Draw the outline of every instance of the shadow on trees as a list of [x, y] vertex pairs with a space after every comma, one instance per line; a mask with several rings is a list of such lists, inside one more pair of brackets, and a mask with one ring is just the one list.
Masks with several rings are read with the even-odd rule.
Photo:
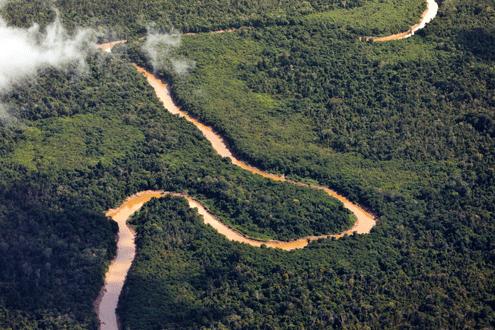
[[[91, 327], [95, 326], [95, 319], [88, 319], [88, 315], [92, 315], [92, 304], [103, 282], [101, 275], [106, 262], [114, 252], [113, 236], [116, 230], [115, 226], [101, 214], [92, 210], [79, 209], [77, 200], [64, 201], [65, 207], [59, 207], [60, 201], [50, 196], [50, 190], [40, 184], [17, 182], [0, 193], [0, 223], [2, 230], [0, 237], [0, 292], [0, 306], [23, 313], [46, 313], [49, 322], [49, 315], [63, 315], [70, 324], [81, 323]], [[15, 325], [16, 317], [10, 316], [7, 327]]]
[[476, 29], [461, 31], [458, 35], [458, 40], [460, 44], [464, 49], [468, 51], [476, 57], [480, 59], [491, 61], [495, 61], [495, 31], [488, 31], [482, 28], [476, 28]]

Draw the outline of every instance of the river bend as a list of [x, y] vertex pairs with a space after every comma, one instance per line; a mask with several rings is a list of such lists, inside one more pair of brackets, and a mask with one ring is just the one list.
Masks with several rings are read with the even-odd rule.
[[416, 24], [410, 27], [407, 31], [382, 37], [364, 37], [363, 39], [367, 41], [378, 42], [388, 42], [390, 41], [406, 39], [411, 37], [418, 31], [425, 28], [427, 24], [431, 22], [436, 16], [438, 12], [439, 7], [435, 0], [426, 0], [427, 8], [422, 14], [419, 22]]
[[[166, 110], [187, 120], [198, 128], [220, 156], [230, 158], [233, 164], [249, 172], [277, 182], [285, 182], [299, 186], [321, 190], [329, 196], [338, 200], [356, 217], [356, 221], [351, 228], [340, 233], [315, 236], [309, 236], [290, 241], [281, 241], [275, 240], [263, 241], [252, 238], [226, 225], [208, 211], [206, 207], [192, 197], [181, 192], [147, 191], [139, 192], [129, 197], [117, 208], [108, 210], [106, 215], [118, 223], [117, 255], [110, 265], [105, 277], [105, 283], [95, 304], [95, 309], [100, 322], [100, 330], [115, 330], [119, 328], [116, 308], [126, 277], [136, 253], [134, 232], [127, 224], [128, 219], [153, 198], [160, 198], [164, 196], [173, 196], [186, 199], [191, 208], [195, 208], [202, 217], [203, 222], [211, 226], [220, 234], [232, 241], [246, 244], [255, 247], [265, 246], [289, 251], [306, 247], [310, 242], [321, 239], [332, 238], [338, 239], [354, 233], [367, 235], [376, 224], [375, 216], [360, 206], [350, 201], [330, 188], [321, 185], [305, 183], [286, 178], [285, 176], [266, 172], [237, 159], [228, 147], [223, 138], [210, 127], [202, 123], [188, 114], [175, 104], [171, 95], [169, 86], [152, 73], [141, 67], [134, 65], [137, 71], [143, 74]], [[419, 30], [424, 28], [436, 15], [438, 10], [438, 4], [433, 0], [427, 0], [427, 8], [421, 17], [420, 22], [411, 27], [408, 31], [384, 37], [368, 37], [363, 39], [375, 42], [385, 42], [404, 39], [411, 37]], [[122, 44], [127, 41], [125, 39], [97, 45], [100, 50], [110, 53], [114, 46]], [[231, 29], [214, 32], [219, 33], [235, 31]]]

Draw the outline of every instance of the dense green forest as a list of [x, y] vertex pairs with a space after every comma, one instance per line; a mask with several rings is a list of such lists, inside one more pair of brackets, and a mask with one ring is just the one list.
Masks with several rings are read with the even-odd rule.
[[[152, 21], [157, 29], [174, 27], [185, 32], [248, 25], [258, 27], [233, 33], [184, 36], [176, 55], [196, 63], [189, 76], [158, 69], [160, 74], [173, 83], [174, 97], [186, 110], [212, 126], [225, 137], [238, 156], [267, 170], [326, 184], [374, 211], [380, 220], [371, 234], [313, 243], [306, 249], [289, 253], [228, 242], [202, 223], [182, 199], [169, 198], [153, 201], [136, 216], [138, 255], [130, 272], [118, 310], [125, 329], [184, 328], [489, 328], [495, 326], [495, 222], [495, 92], [495, 6], [491, 0], [441, 0], [439, 16], [412, 39], [384, 44], [360, 43], [358, 36], [398, 32], [416, 21], [424, 7], [417, 1], [202, 1], [54, 1], [65, 24], [74, 27], [80, 24], [100, 29], [104, 38], [128, 36], [136, 39], [118, 50], [116, 56], [92, 54], [86, 72], [43, 70], [38, 77], [1, 97], [13, 112], [11, 119], [0, 122], [0, 250], [0, 328], [96, 328], [92, 304], [102, 284], [104, 270], [114, 253], [115, 224], [104, 217], [103, 212], [139, 190], [158, 189], [189, 192], [228, 224], [256, 237], [287, 239], [309, 234], [336, 232], [349, 227], [353, 220], [342, 206], [319, 192], [264, 180], [232, 166], [229, 161], [217, 156], [195, 127], [163, 110], [144, 79], [129, 65], [130, 59], [148, 66], [141, 39]], [[11, 1], [1, 12], [12, 25], [27, 26], [52, 20], [54, 13], [46, 1]]]
[[[233, 244], [171, 229], [179, 226], [161, 218], [159, 214], [172, 212], [189, 222], [191, 217], [180, 205], [153, 205], [136, 221], [142, 224], [141, 245], [146, 254], [133, 267], [120, 312], [129, 328], [183, 327], [272, 328], [355, 327], [474, 328], [490, 327], [495, 323], [494, 246], [495, 165], [494, 120], [494, 7], [491, 1], [446, 1], [441, 3], [438, 17], [414, 38], [385, 44], [359, 42], [360, 32], [327, 20], [308, 19], [289, 26], [274, 26], [223, 34], [186, 36], [177, 54], [195, 62], [195, 69], [187, 76], [161, 70], [161, 74], [172, 82], [176, 100], [189, 112], [211, 125], [225, 137], [237, 154], [262, 168], [326, 183], [372, 209], [380, 216], [378, 225], [371, 235], [340, 241], [324, 241], [303, 251], [286, 254], [266, 250], [256, 251]], [[133, 61], [144, 61], [147, 52], [140, 54], [140, 41], [135, 41], [126, 51]], [[270, 264], [283, 266], [286, 277], [277, 276]], [[169, 314], [164, 310], [183, 309], [184, 314]], [[152, 254], [150, 246], [162, 248]], [[165, 272], [161, 282], [154, 281]]]
[[227, 223], [253, 236], [263, 238], [289, 239], [312, 234], [339, 232], [351, 226], [354, 220], [339, 202], [330, 199], [321, 192], [286, 184], [274, 183], [241, 170], [215, 154], [208, 143], [193, 126], [167, 113], [161, 106], [142, 76], [126, 63], [110, 56], [94, 55], [89, 60], [88, 71], [79, 73], [44, 70], [35, 81], [25, 83], [3, 97], [13, 111], [11, 120], [2, 121], [0, 219], [3, 229], [0, 235], [1, 260], [0, 279], [0, 326], [16, 328], [26, 326], [51, 328], [96, 327], [92, 304], [102, 285], [105, 267], [114, 252], [115, 225], [103, 216], [104, 210], [114, 207], [128, 195], [144, 189], [159, 189], [186, 192], [200, 200]]
[[[425, 6], [422, 0], [330, 0], [309, 0], [305, 1], [293, 0], [234, 1], [228, 0], [193, 1], [189, 0], [156, 0], [138, 1], [110, 0], [100, 1], [94, 0], [81, 2], [76, 0], [55, 0], [51, 2], [43, 0], [10, 0], [3, 10], [4, 16], [13, 24], [27, 27], [34, 21], [42, 24], [51, 21], [54, 16], [53, 7], [58, 8], [65, 24], [72, 29], [82, 26], [97, 29], [103, 39], [127, 38], [145, 34], [149, 28], [166, 29], [176, 29], [183, 32], [192, 32], [249, 26], [283, 25], [292, 24], [304, 19], [328, 21], [336, 21], [344, 26], [365, 31], [370, 35], [380, 33], [392, 33], [405, 30], [417, 21]], [[349, 17], [342, 21], [340, 17]], [[356, 10], [347, 12], [351, 8]]]

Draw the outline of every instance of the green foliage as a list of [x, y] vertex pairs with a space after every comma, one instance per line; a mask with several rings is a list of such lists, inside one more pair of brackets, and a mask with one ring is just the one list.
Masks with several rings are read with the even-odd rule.
[[[116, 35], [127, 37], [145, 34], [148, 27], [168, 30], [175, 28], [185, 32], [204, 31], [231, 27], [248, 26], [285, 25], [300, 21], [306, 14], [311, 19], [336, 22], [363, 32], [375, 32], [379, 33], [398, 32], [417, 22], [424, 6], [424, 0], [388, 0], [379, 2], [375, 0], [309, 0], [305, 1], [289, 0], [241, 1], [223, 0], [199, 1], [182, 0], [178, 1], [165, 0], [126, 1], [125, 6], [121, 0], [91, 1], [80, 2], [76, 0], [55, 0], [54, 5], [59, 10], [65, 24], [73, 29], [79, 26], [88, 26], [96, 29], [107, 38]], [[20, 26], [28, 26], [35, 21], [42, 24], [48, 23], [54, 16], [48, 3], [42, 0], [23, 1], [19, 0], [10, 0], [3, 11], [8, 21]]]
[[[227, 242], [208, 233], [179, 202], [156, 202], [136, 219], [142, 253], [132, 271], [120, 312], [128, 328], [153, 328], [163, 324], [167, 328], [355, 328], [365, 326], [372, 328], [488, 328], [494, 323], [494, 223], [495, 187], [493, 125], [493, 68], [491, 39], [493, 32], [493, 6], [487, 1], [450, 1], [441, 6], [439, 15], [427, 28], [412, 39], [394, 43], [376, 44], [358, 42], [356, 31], [323, 21], [302, 21], [291, 26], [263, 28], [219, 35], [198, 35], [186, 37], [179, 54], [197, 62], [194, 70], [188, 77], [162, 72], [172, 83], [174, 96], [184, 108], [222, 133], [236, 153], [265, 169], [324, 182], [372, 209], [380, 216], [378, 225], [371, 235], [312, 244], [309, 249], [292, 253], [250, 248]], [[131, 58], [137, 58], [135, 45], [131, 45]], [[165, 310], [184, 310], [172, 315]]]
[[[267, 170], [326, 184], [376, 212], [380, 221], [371, 234], [312, 243], [306, 250], [290, 252], [252, 248], [227, 241], [201, 222], [183, 201], [169, 198], [152, 202], [134, 219], [138, 232], [138, 254], [128, 278], [119, 310], [124, 326], [132, 329], [163, 328], [490, 328], [495, 323], [494, 215], [495, 211], [494, 128], [493, 4], [488, 0], [442, 1], [438, 18], [412, 39], [384, 44], [362, 43], [356, 38], [367, 31], [385, 33], [399, 27], [388, 14], [369, 25], [356, 22], [357, 18], [371, 16], [377, 2], [349, 2], [350, 11], [338, 9], [344, 2], [263, 2], [209, 3], [160, 0], [119, 3], [112, 1], [57, 1], [65, 23], [104, 27], [114, 25], [118, 35], [142, 36], [148, 22], [155, 21], [159, 29], [173, 25], [184, 31], [243, 25], [259, 26], [234, 33], [187, 36], [178, 53], [197, 63], [189, 76], [160, 72], [173, 83], [173, 95], [187, 111], [215, 127], [240, 157]], [[91, 328], [97, 326], [91, 305], [102, 283], [104, 270], [113, 252], [114, 224], [101, 216], [104, 210], [117, 205], [126, 196], [144, 189], [183, 191], [199, 199], [226, 222], [253, 236], [288, 239], [307, 234], [342, 230], [351, 221], [340, 205], [318, 192], [270, 182], [239, 169], [217, 156], [194, 126], [165, 112], [144, 79], [128, 65], [126, 57], [94, 56], [85, 74], [43, 71], [38, 82], [21, 86], [3, 98], [18, 111], [19, 124], [0, 124], [0, 224], [0, 327]], [[50, 21], [51, 10], [32, 1], [13, 1], [4, 9], [10, 21], [27, 27], [32, 20]], [[418, 2], [401, 2], [400, 18], [411, 19]], [[129, 47], [128, 58], [144, 63], [138, 40]], [[396, 0], [383, 3], [391, 14]]]
[[45, 121], [39, 123], [38, 127], [27, 128], [24, 132], [24, 137], [17, 147], [12, 155], [12, 160], [32, 170], [54, 167], [66, 169], [86, 168], [99, 163], [110, 164], [113, 159], [121, 158], [127, 155], [134, 145], [143, 141], [144, 137], [138, 129], [125, 124], [117, 119], [106, 119], [93, 115], [88, 114]]
[[[102, 285], [105, 267], [113, 253], [115, 225], [103, 217], [104, 210], [114, 207], [128, 195], [146, 189], [160, 189], [180, 192], [185, 191], [201, 200], [230, 224], [254, 236], [279, 239], [290, 239], [305, 235], [340, 231], [350, 226], [353, 220], [341, 204], [327, 197], [322, 192], [272, 182], [239, 169], [215, 154], [208, 143], [193, 126], [165, 111], [142, 76], [125, 62], [103, 55], [89, 59], [89, 73], [75, 80], [72, 72], [64, 74], [50, 70], [42, 72], [36, 84], [26, 84], [3, 98], [16, 108], [17, 123], [0, 125], [3, 137], [0, 184], [1, 197], [0, 222], [4, 228], [0, 235], [0, 247], [3, 253], [0, 272], [0, 287], [1, 325], [14, 328], [20, 325], [45, 327], [92, 328], [96, 326], [92, 304]], [[70, 85], [75, 91], [63, 93], [63, 85]], [[61, 97], [49, 97], [61, 93]]]
[[[125, 329], [171, 329], [226, 328], [230, 329], [283, 328], [301, 329], [358, 328], [365, 326], [371, 328], [443, 328], [453, 324], [457, 327], [487, 327], [495, 316], [491, 308], [478, 302], [487, 299], [493, 289], [490, 276], [472, 264], [483, 259], [477, 252], [470, 253], [466, 248], [459, 254], [455, 252], [457, 243], [438, 242], [439, 229], [434, 225], [412, 237], [407, 220], [397, 228], [379, 229], [369, 236], [357, 236], [341, 241], [328, 240], [313, 244], [307, 249], [288, 253], [276, 250], [251, 248], [241, 244], [229, 242], [202, 223], [195, 212], [182, 200], [167, 198], [153, 201], [140, 212], [133, 221], [138, 233], [138, 254], [127, 279], [118, 311]], [[398, 214], [386, 216], [397, 224], [405, 213], [412, 216], [417, 210], [401, 208]], [[473, 244], [483, 249], [490, 245], [488, 237]], [[466, 310], [470, 310], [470, 316], [466, 317]], [[460, 284], [465, 289], [458, 291]]]
[[336, 9], [329, 11], [314, 13], [307, 16], [310, 21], [316, 21], [322, 23], [329, 23], [334, 24], [340, 27], [344, 27], [364, 36], [376, 36], [397, 33], [397, 31], [407, 31], [409, 27], [417, 23], [421, 15], [426, 8], [425, 2], [415, 1], [392, 0], [390, 1], [373, 0], [365, 2], [362, 6], [349, 9], [343, 8]]
[[[244, 25], [285, 24], [291, 19], [303, 14], [346, 6], [352, 7], [360, 4], [360, 0], [345, 1], [335, 0], [331, 1], [313, 0], [306, 1], [286, 0], [244, 1], [216, 0], [205, 2], [200, 2], [187, 0], [175, 1], [168, 0], [136, 1], [126, 1], [124, 5], [121, 0], [89, 1], [83, 3], [73, 0], [57, 0], [53, 3], [60, 11], [63, 20], [69, 27], [86, 26], [97, 28], [104, 33], [116, 33], [122, 36], [143, 34], [150, 25], [165, 29], [175, 28], [185, 31], [197, 31], [230, 27], [236, 27]], [[35, 21], [46, 24], [53, 16], [47, 3], [42, 0], [27, 1], [13, 0], [8, 3], [4, 11], [9, 21], [17, 25], [26, 26]]]
[[115, 247], [112, 237], [116, 232], [116, 227], [100, 213], [80, 206], [80, 201], [71, 200], [56, 192], [56, 188], [43, 176], [24, 177], [24, 182], [20, 182], [6, 189], [1, 189], [0, 200], [0, 224], [2, 228], [0, 239], [0, 284], [0, 327], [5, 328], [60, 328], [96, 327], [91, 302], [95, 298], [103, 284], [102, 274], [109, 259], [113, 256]]
[[42, 313], [38, 315], [31, 315], [22, 312], [4, 309], [3, 307], [0, 307], [0, 327], [5, 330], [22, 329], [68, 329], [81, 330], [87, 328], [83, 326], [68, 315], [52, 314], [48, 312]]

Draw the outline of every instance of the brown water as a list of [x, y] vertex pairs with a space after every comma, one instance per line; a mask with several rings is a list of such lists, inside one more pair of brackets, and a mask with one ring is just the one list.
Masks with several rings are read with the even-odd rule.
[[112, 50], [115, 46], [126, 43], [128, 41], [126, 40], [119, 40], [115, 41], [106, 43], [98, 44], [96, 47], [101, 50], [108, 53], [111, 53]]
[[[187, 120], [198, 128], [220, 156], [230, 158], [233, 164], [249, 172], [277, 182], [285, 182], [299, 186], [321, 190], [331, 197], [340, 201], [356, 218], [354, 225], [349, 229], [340, 233], [317, 236], [309, 236], [290, 241], [282, 241], [274, 240], [264, 241], [251, 238], [230, 227], [223, 223], [206, 209], [200, 202], [181, 192], [143, 191], [129, 197], [117, 208], [109, 210], [106, 215], [118, 223], [119, 231], [117, 246], [117, 255], [110, 265], [105, 277], [105, 284], [95, 304], [95, 308], [100, 322], [100, 328], [104, 330], [113, 330], [118, 329], [118, 322], [116, 311], [119, 297], [129, 270], [135, 255], [134, 231], [127, 225], [127, 220], [145, 204], [152, 199], [164, 196], [173, 196], [185, 198], [191, 208], [196, 208], [205, 223], [211, 226], [220, 234], [232, 241], [243, 243], [255, 247], [265, 246], [289, 251], [306, 247], [311, 241], [329, 238], [338, 238], [355, 233], [367, 235], [376, 224], [376, 220], [373, 215], [358, 205], [353, 203], [343, 196], [325, 186], [298, 182], [280, 175], [266, 172], [237, 159], [229, 149], [223, 138], [210, 127], [192, 117], [176, 105], [171, 96], [169, 86], [150, 72], [141, 67], [135, 65], [137, 71], [144, 75], [166, 110]], [[113, 46], [124, 43], [124, 40], [98, 46], [101, 49], [110, 53]]]
[[[300, 186], [321, 190], [330, 196], [342, 202], [345, 208], [355, 215], [356, 221], [352, 228], [340, 234], [319, 236], [315, 237], [305, 237], [293, 242], [270, 241], [266, 242], [267, 246], [289, 250], [304, 247], [308, 244], [308, 240], [312, 240], [331, 237], [339, 237], [356, 232], [362, 234], [369, 233], [371, 229], [376, 223], [375, 217], [370, 213], [358, 205], [353, 203], [343, 196], [327, 187], [314, 184], [308, 184], [288, 179], [281, 175], [266, 172], [237, 159], [229, 149], [223, 138], [210, 127], [200, 122], [191, 116], [176, 105], [172, 99], [169, 86], [150, 72], [143, 68], [135, 65], [137, 71], [144, 75], [155, 91], [157, 96], [167, 110], [171, 113], [179, 116], [190, 122], [197, 127], [211, 144], [215, 151], [222, 157], [230, 158], [233, 164], [249, 172], [274, 181], [285, 182]], [[255, 246], [260, 246], [262, 242], [242, 236], [242, 239], [238, 237], [239, 233], [222, 229], [221, 233], [231, 240], [242, 242]], [[214, 229], [220, 228], [217, 224]]]
[[421, 16], [420, 21], [416, 24], [410, 27], [411, 28], [407, 31], [391, 35], [382, 37], [370, 37], [364, 38], [368, 41], [379, 42], [386, 42], [405, 39], [413, 36], [417, 31], [422, 29], [430, 22], [436, 17], [438, 10], [438, 4], [433, 0], [426, 0], [427, 4], [427, 8]]
[[[119, 325], [116, 313], [116, 309], [122, 288], [135, 255], [135, 238], [133, 230], [127, 225], [127, 220], [145, 204], [152, 199], [167, 196], [173, 196], [185, 198], [191, 208], [195, 208], [202, 217], [203, 221], [229, 240], [246, 244], [255, 247], [265, 246], [289, 251], [306, 247], [311, 241], [329, 238], [334, 238], [338, 239], [354, 233], [367, 235], [376, 224], [376, 218], [366, 210], [329, 188], [321, 185], [303, 183], [288, 179], [281, 175], [265, 172], [236, 158], [227, 146], [223, 138], [210, 127], [200, 122], [182, 110], [173, 102], [168, 85], [143, 68], [135, 65], [137, 71], [144, 75], [167, 111], [181, 117], [195, 125], [212, 145], [214, 149], [220, 156], [230, 158], [233, 164], [249, 172], [277, 182], [285, 182], [300, 186], [321, 190], [331, 197], [340, 201], [356, 218], [354, 225], [349, 229], [340, 233], [317, 236], [309, 236], [290, 241], [282, 241], [274, 240], [264, 241], [251, 238], [230, 227], [223, 223], [206, 209], [200, 202], [185, 194], [176, 192], [150, 191], [143, 191], [129, 197], [117, 208], [109, 210], [106, 215], [118, 223], [119, 231], [117, 245], [117, 255], [110, 265], [105, 277], [105, 284], [95, 304], [101, 329], [117, 330]], [[384, 42], [409, 38], [428, 23], [437, 15], [438, 5], [434, 0], [427, 0], [427, 8], [422, 15], [419, 23], [411, 27], [408, 31], [384, 37], [373, 37], [365, 39], [377, 42]], [[110, 52], [114, 46], [125, 43], [126, 39], [98, 45], [97, 47], [106, 52]], [[214, 31], [213, 33], [233, 32], [235, 29]]]
[[[407, 31], [387, 36], [381, 37], [362, 37], [361, 39], [366, 41], [379, 42], [387, 42], [397, 40], [402, 40], [411, 37], [418, 31], [425, 28], [425, 26], [433, 20], [437, 15], [439, 7], [437, 2], [434, 0], [426, 0], [427, 8], [422, 14], [418, 23], [410, 27]], [[127, 42], [127, 40], [119, 40], [106, 43], [98, 44], [97, 48], [106, 52], [110, 53], [113, 47]], [[238, 31], [242, 29], [252, 29], [249, 27], [242, 27], [240, 28], [236, 28], [224, 29], [206, 32], [205, 33], [213, 34], [230, 33]], [[196, 35], [201, 33], [192, 32], [185, 33], [182, 35], [191, 36]]]
[[[183, 35], [190, 36], [199, 34], [204, 33], [209, 34], [213, 34], [230, 33], [235, 32], [240, 30], [241, 28], [230, 28], [228, 29], [223, 29], [211, 31], [203, 32], [189, 32], [183, 33]], [[242, 28], [243, 29], [249, 29], [247, 28]]]
[[118, 322], [116, 314], [116, 309], [119, 297], [129, 269], [135, 256], [135, 236], [133, 231], [127, 224], [127, 220], [146, 203], [153, 198], [162, 196], [160, 192], [145, 191], [134, 195], [125, 200], [118, 208], [108, 210], [106, 216], [112, 218], [118, 225], [117, 256], [111, 263], [105, 277], [105, 284], [95, 304], [95, 308], [100, 322], [100, 329], [105, 330], [113, 330], [118, 329]]

